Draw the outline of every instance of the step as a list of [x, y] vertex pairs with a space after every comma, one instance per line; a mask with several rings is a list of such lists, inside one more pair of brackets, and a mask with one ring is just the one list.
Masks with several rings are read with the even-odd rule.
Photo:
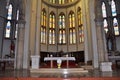
[[80, 67], [83, 68], [87, 70], [93, 70], [94, 69], [93, 66], [89, 65], [85, 65]]
[[47, 68], [49, 69], [45, 68], [41, 68], [39, 69], [30, 69], [30, 72], [33, 73], [60, 73], [64, 74], [71, 73], [88, 73], [88, 70], [84, 70], [84, 68], [59, 68], [61, 69], [55, 68]]

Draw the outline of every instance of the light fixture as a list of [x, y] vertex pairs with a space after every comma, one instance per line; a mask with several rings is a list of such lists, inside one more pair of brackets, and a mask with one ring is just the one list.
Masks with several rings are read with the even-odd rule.
[[10, 1], [11, 0], [6, 0], [6, 9], [8, 9]]

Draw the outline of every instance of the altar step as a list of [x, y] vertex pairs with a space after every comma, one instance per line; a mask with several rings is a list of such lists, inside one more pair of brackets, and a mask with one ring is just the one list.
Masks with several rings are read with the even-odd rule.
[[83, 68], [87, 70], [93, 70], [94, 69], [92, 65], [85, 65], [80, 67]]
[[75, 73], [88, 73], [88, 70], [86, 70], [83, 68], [59, 68], [61, 69], [55, 68], [42, 68], [38, 69], [30, 69], [30, 72], [33, 73], [58, 73], [62, 74]]

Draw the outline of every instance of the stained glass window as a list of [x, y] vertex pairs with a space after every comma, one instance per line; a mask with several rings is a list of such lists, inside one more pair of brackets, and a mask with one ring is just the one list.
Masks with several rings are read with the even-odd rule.
[[83, 27], [82, 23], [83, 25], [82, 19], [82, 15], [80, 7], [79, 6], [77, 14], [78, 20], [78, 27], [79, 39], [79, 43], [85, 42], [84, 41], [84, 31]]
[[74, 12], [71, 11], [69, 14], [69, 32], [70, 40], [70, 44], [75, 44], [76, 42], [76, 36], [75, 23], [75, 16]]
[[114, 18], [113, 21], [113, 25], [115, 33], [115, 35], [119, 35], [119, 33], [118, 22], [116, 18]]
[[46, 20], [47, 22], [46, 13], [45, 9], [42, 10], [41, 19], [41, 43], [46, 43], [47, 39], [46, 41], [46, 27], [47, 23]]
[[51, 3], [56, 3], [56, 0], [50, 0]]
[[105, 18], [107, 17], [106, 10], [106, 6], [104, 2], [102, 4], [102, 14], [104, 19], [103, 24], [105, 33], [109, 32], [108, 31], [108, 24], [106, 19]]
[[[116, 35], [117, 36], [120, 35], [120, 33], [119, 34], [118, 15], [117, 16], [116, 3], [115, 3], [115, 0], [111, 0], [111, 2], [110, 3], [108, 3], [108, 5], [106, 5], [107, 3], [104, 2], [102, 3], [102, 14], [103, 14], [103, 18], [104, 20], [103, 21], [104, 30], [105, 30], [106, 34], [109, 30], [111, 30], [112, 34]], [[109, 11], [110, 8], [112, 9]], [[109, 14], [110, 12], [111, 14]], [[113, 21], [113, 23], [111, 21]], [[107, 9], [108, 9], [108, 12]], [[109, 8], [109, 7], [111, 7]], [[115, 30], [113, 31], [113, 30]], [[108, 14], [108, 15], [107, 15]]]
[[49, 44], [55, 44], [55, 15], [52, 11], [49, 16]]
[[61, 13], [59, 16], [59, 23], [58, 21], [59, 29], [59, 44], [65, 44], [66, 42], [66, 36], [65, 23], [65, 17], [64, 13]]
[[12, 5], [10, 3], [8, 10], [8, 14], [7, 19], [10, 20], [12, 19]]
[[104, 23], [103, 21], [105, 33], [109, 32], [108, 31], [108, 24], [106, 19], [104, 19]]
[[59, 4], [64, 4], [65, 2], [65, 0], [59, 0]]
[[102, 4], [102, 13], [103, 17], [107, 17], [106, 11], [106, 7], [104, 1]]
[[11, 22], [9, 21], [8, 20], [6, 28], [6, 32], [5, 36], [6, 38], [10, 38], [11, 25]]
[[112, 16], [116, 16], [117, 15], [116, 10], [116, 6], [114, 0], [112, 0], [111, 3], [112, 15]]
[[12, 5], [10, 4], [8, 8], [8, 12], [7, 17], [8, 21], [6, 25], [5, 34], [5, 38], [10, 38], [11, 29], [11, 25], [12, 13]]

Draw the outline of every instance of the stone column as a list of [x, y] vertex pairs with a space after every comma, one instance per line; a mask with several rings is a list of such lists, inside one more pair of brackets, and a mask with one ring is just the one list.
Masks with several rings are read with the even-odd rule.
[[23, 61], [23, 69], [28, 69], [30, 66], [30, 48], [29, 50], [30, 46], [29, 48], [30, 42], [30, 37], [29, 39], [30, 33], [30, 26], [31, 12], [31, 0], [26, 0], [25, 4], [26, 2], [25, 6], [26, 4], [25, 9], [25, 16], [26, 14], [25, 19], [26, 22], [25, 27], [24, 40], [24, 48]]
[[38, 0], [37, 3], [37, 15], [36, 20], [37, 18], [36, 27], [35, 40], [35, 55], [40, 55], [40, 25], [41, 19], [40, 21], [41, 17], [41, 0]]
[[[90, 25], [91, 25], [90, 30], [91, 30], [91, 35], [90, 38], [92, 39], [88, 41], [91, 41], [91, 48], [88, 48], [93, 50], [91, 52], [92, 54], [90, 54], [90, 51], [89, 51], [88, 56], [90, 56], [91, 55], [93, 57], [91, 59], [93, 63], [93, 66], [94, 68], [98, 68], [99, 67], [99, 62], [98, 61], [99, 58], [98, 58], [98, 54], [97, 53], [98, 53], [98, 48], [97, 47], [96, 25], [95, 25], [95, 21], [94, 20], [95, 19], [95, 15], [93, 15], [93, 13], [95, 11], [95, 8], [94, 7], [95, 7], [95, 4], [93, 2], [95, 2], [95, 0], [90, 0], [88, 3], [89, 3], [89, 9], [91, 10], [89, 12], [90, 12], [90, 16], [89, 17], [90, 17]], [[90, 44], [90, 42], [88, 42]], [[89, 26], [89, 25], [88, 25]], [[88, 32], [88, 31], [87, 32]], [[89, 33], [88, 33], [89, 34]], [[92, 41], [91, 40], [92, 40]], [[87, 45], [87, 44], [86, 44]]]
[[107, 47], [106, 46], [105, 33], [103, 23], [102, 12], [101, 5], [102, 7], [102, 2], [103, 1], [99, 0], [94, 1], [96, 2], [96, 7], [95, 5], [96, 11], [95, 10], [96, 16], [95, 20], [96, 24], [96, 28], [97, 40], [97, 45], [99, 58], [100, 68], [101, 71], [112, 71], [111, 65], [113, 64], [111, 62], [107, 62], [108, 60]]
[[18, 37], [16, 42], [17, 44], [17, 48], [16, 61], [16, 69], [22, 69], [23, 67], [23, 58], [24, 44], [24, 35], [25, 21], [24, 20], [20, 20], [18, 23]]
[[85, 54], [85, 62], [86, 64], [89, 58], [87, 57], [90, 55], [88, 55], [90, 51], [89, 50], [89, 40], [88, 33], [87, 22], [86, 18], [88, 17], [87, 14], [87, 5], [86, 7], [87, 1], [86, 0], [82, 0], [82, 2], [81, 2], [83, 7], [82, 11], [83, 17], [82, 15], [84, 27], [84, 37], [85, 35], [84, 42], [85, 47], [84, 45], [85, 50], [83, 51], [85, 51], [84, 56]]
[[[31, 68], [34, 69], [34, 68], [37, 69], [39, 68], [40, 64], [39, 65], [40, 61], [39, 63], [40, 59], [40, 21], [41, 17], [40, 19], [41, 15], [39, 14], [41, 14], [40, 10], [41, 12], [41, 7], [40, 3], [41, 5], [41, 0], [37, 0], [37, 8], [36, 19], [37, 23], [36, 21], [35, 32], [35, 43], [34, 41], [35, 45], [35, 51], [34, 49], [35, 54], [31, 56], [32, 60], [31, 58], [32, 62], [32, 64]], [[36, 63], [33, 62], [36, 61]], [[36, 65], [36, 66], [35, 67], [35, 65]]]
[[99, 62], [108, 61], [107, 54], [106, 44], [105, 37], [105, 33], [104, 29], [103, 24], [102, 12], [101, 7], [102, 3], [101, 0], [95, 0], [95, 5], [96, 3], [95, 7], [95, 11], [96, 15], [95, 13], [96, 17], [95, 19], [96, 27], [97, 41], [97, 45], [98, 53], [95, 53], [99, 55]]
[[20, 4], [19, 7], [19, 13], [18, 26], [18, 30], [16, 42], [16, 53], [15, 60], [16, 58], [15, 62], [16, 60], [15, 64], [15, 68], [18, 69], [23, 69], [23, 64], [24, 50], [24, 38], [25, 26], [25, 22], [26, 24], [25, 19], [25, 8], [26, 0], [21, 0], [17, 2]]

